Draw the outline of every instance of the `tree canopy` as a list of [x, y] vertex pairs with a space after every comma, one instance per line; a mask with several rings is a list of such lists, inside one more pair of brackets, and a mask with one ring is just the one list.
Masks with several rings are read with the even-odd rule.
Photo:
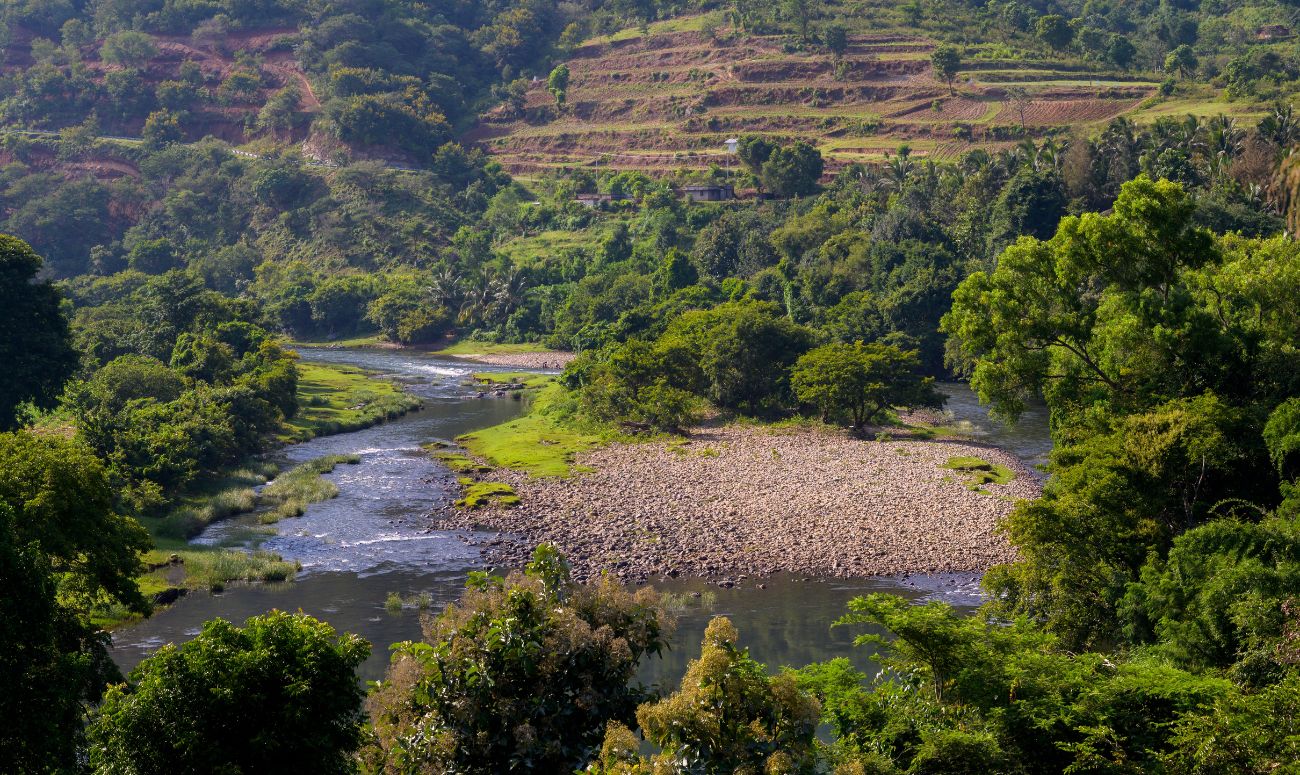
[[24, 241], [8, 235], [0, 235], [0, 304], [6, 311], [6, 320], [0, 340], [0, 359], [7, 365], [0, 377], [0, 431], [13, 429], [19, 422], [18, 410], [25, 402], [46, 410], [56, 405], [64, 384], [78, 365], [78, 355], [72, 344], [68, 323], [60, 307], [62, 295], [49, 282], [37, 279], [43, 261]]
[[266, 772], [305, 771], [324, 773], [355, 773], [353, 754], [362, 742], [362, 696], [354, 671], [369, 654], [369, 644], [354, 635], [338, 636], [333, 628], [306, 615], [274, 611], [237, 627], [219, 618], [208, 622], [194, 639], [182, 645], [166, 645], [132, 671], [126, 684], [110, 687], [89, 728], [90, 765], [98, 772], [128, 772], [157, 775], [182, 771]]
[[551, 545], [542, 545], [524, 573], [503, 578], [474, 573], [462, 598], [430, 624], [426, 642], [399, 644], [386, 679], [368, 703], [377, 736], [361, 757], [373, 771], [494, 773], [516, 768], [550, 772], [573, 771], [599, 742], [609, 720], [629, 721], [642, 693], [632, 682], [639, 659], [663, 649], [670, 624], [652, 589], [630, 593], [609, 577], [592, 586], [577, 586], [570, 581], [566, 562]]
[[815, 406], [825, 420], [848, 417], [854, 429], [859, 430], [878, 419], [884, 412], [896, 407], [942, 406], [943, 398], [933, 389], [933, 379], [918, 374], [920, 366], [916, 351], [905, 351], [893, 345], [857, 342], [853, 344], [831, 344], [816, 348], [802, 355], [791, 370], [791, 385], [799, 401]]

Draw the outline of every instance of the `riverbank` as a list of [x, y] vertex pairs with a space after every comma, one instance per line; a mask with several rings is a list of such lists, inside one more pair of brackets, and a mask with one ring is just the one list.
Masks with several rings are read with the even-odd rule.
[[468, 352], [464, 354], [455, 354], [444, 351], [437, 351], [432, 354], [475, 363], [515, 368], [553, 370], [562, 370], [576, 357], [576, 353], [548, 350], [513, 352]]
[[509, 368], [538, 369], [562, 369], [578, 356], [575, 352], [566, 352], [562, 350], [550, 350], [536, 342], [482, 342], [466, 339], [446, 345], [401, 345], [397, 342], [390, 342], [375, 335], [328, 342], [290, 342], [289, 347], [315, 347], [324, 350], [405, 350], [430, 355], [488, 365], [502, 365]]
[[575, 353], [548, 349], [537, 343], [496, 343], [471, 340], [461, 340], [449, 345], [433, 346], [405, 345], [381, 339], [376, 335], [331, 342], [291, 342], [288, 346], [329, 349], [374, 349], [408, 351], [479, 364], [530, 369], [561, 370], [576, 357]]
[[[1018, 499], [1037, 497], [1041, 489], [1029, 468], [1015, 457], [988, 446], [959, 440], [862, 440], [837, 431], [808, 426], [782, 428], [732, 425], [698, 430], [688, 439], [631, 444], [613, 443], [576, 454], [572, 477], [536, 477], [514, 470], [496, 470], [483, 477], [510, 485], [521, 499], [518, 507], [455, 511], [442, 515], [441, 526], [501, 530], [484, 548], [488, 560], [503, 567], [519, 567], [537, 542], [554, 541], [571, 561], [577, 578], [593, 578], [605, 568], [629, 581], [682, 576], [705, 577], [725, 585], [782, 572], [811, 576], [857, 577], [949, 572], [979, 572], [1015, 557], [996, 525]], [[1000, 474], [972, 479], [969, 470], [952, 470], [953, 460], [975, 457]]]
[[[291, 579], [298, 571], [297, 565], [269, 552], [239, 550], [193, 545], [188, 540], [212, 523], [255, 510], [262, 505], [276, 505], [280, 516], [301, 512], [306, 503], [333, 495], [298, 492], [324, 482], [316, 471], [306, 471], [294, 492], [272, 491], [262, 498], [254, 488], [281, 474], [278, 466], [258, 460], [238, 469], [211, 476], [177, 499], [175, 506], [165, 516], [139, 519], [152, 536], [155, 547], [143, 557], [147, 571], [137, 579], [142, 591], [159, 607], [169, 605], [194, 590], [219, 589], [232, 582], [276, 582]], [[313, 438], [358, 430], [398, 417], [420, 406], [423, 402], [394, 383], [359, 368], [300, 362], [297, 394], [300, 408], [294, 417], [286, 420], [276, 438], [277, 445], [297, 443]], [[139, 618], [118, 607], [103, 610], [95, 617], [98, 625], [107, 629], [120, 626]]]

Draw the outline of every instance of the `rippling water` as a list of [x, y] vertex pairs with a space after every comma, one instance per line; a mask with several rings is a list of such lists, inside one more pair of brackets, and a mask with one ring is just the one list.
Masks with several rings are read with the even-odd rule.
[[[375, 649], [361, 671], [363, 679], [379, 679], [388, 661], [388, 645], [420, 636], [419, 611], [411, 607], [394, 612], [384, 608], [388, 595], [426, 595], [434, 612], [458, 596], [468, 570], [483, 567], [479, 551], [464, 540], [467, 535], [429, 529], [427, 515], [454, 497], [455, 477], [420, 448], [429, 441], [450, 441], [458, 435], [516, 417], [522, 406], [511, 399], [477, 399], [464, 383], [470, 373], [499, 369], [386, 350], [303, 350], [303, 359], [357, 366], [389, 374], [425, 400], [425, 408], [391, 422], [357, 432], [321, 438], [286, 448], [280, 455], [288, 465], [332, 454], [359, 454], [360, 464], [340, 466], [327, 476], [339, 486], [340, 496], [311, 506], [303, 516], [262, 527], [249, 515], [214, 525], [196, 539], [196, 543], [249, 548], [259, 546], [301, 563], [304, 570], [294, 582], [274, 585], [233, 585], [220, 594], [193, 593], [141, 623], [114, 633], [114, 658], [126, 670], [167, 642], [180, 642], [194, 636], [205, 621], [218, 616], [236, 622], [271, 609], [301, 610], [369, 639]], [[915, 599], [940, 599], [966, 609], [979, 604], [976, 580], [968, 576], [921, 576], [902, 579], [805, 580], [779, 576], [765, 581], [767, 588], [718, 589], [698, 581], [679, 581], [663, 586], [689, 602], [680, 612], [675, 647], [662, 658], [643, 664], [641, 678], [648, 683], [675, 683], [695, 654], [707, 619], [720, 614], [732, 617], [754, 657], [774, 668], [847, 655], [867, 670], [867, 653], [850, 647], [854, 632], [830, 627], [852, 597], [874, 591], [894, 592]], [[1013, 430], [994, 424], [964, 385], [946, 385], [950, 412], [978, 438], [1005, 448], [1032, 463], [1040, 463], [1050, 448], [1042, 416], [1030, 414]]]

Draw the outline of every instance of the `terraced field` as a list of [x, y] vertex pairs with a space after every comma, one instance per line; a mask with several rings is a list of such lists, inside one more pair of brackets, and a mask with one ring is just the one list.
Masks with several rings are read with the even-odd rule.
[[1047, 61], [1003, 61], [981, 51], [969, 58], [953, 90], [933, 77], [929, 60], [936, 43], [921, 36], [885, 32], [853, 35], [850, 48], [839, 63], [823, 52], [786, 52], [786, 37], [740, 37], [718, 41], [679, 26], [642, 36], [617, 36], [583, 45], [569, 61], [571, 80], [567, 106], [560, 112], [540, 79], [533, 83], [522, 115], [510, 115], [501, 110], [488, 114], [469, 135], [515, 174], [527, 176], [565, 167], [636, 169], [657, 172], [735, 163], [722, 147], [724, 139], [747, 133], [760, 133], [787, 141], [805, 139], [822, 149], [830, 173], [848, 163], [878, 159], [907, 142], [919, 156], [954, 157], [973, 147], [1003, 147], [1065, 128], [1097, 126], [1119, 116], [1155, 107], [1156, 81], [1138, 76], [1086, 71]]

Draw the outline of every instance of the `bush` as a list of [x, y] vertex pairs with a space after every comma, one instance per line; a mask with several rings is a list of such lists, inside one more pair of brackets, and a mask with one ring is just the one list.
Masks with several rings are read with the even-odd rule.
[[632, 595], [610, 577], [591, 587], [571, 584], [566, 563], [550, 546], [539, 547], [525, 573], [503, 578], [474, 574], [463, 597], [427, 626], [426, 642], [399, 644], [387, 676], [368, 700], [376, 736], [362, 758], [370, 770], [494, 773], [523, 768], [539, 772], [569, 772], [592, 757], [609, 720], [630, 721], [635, 705], [644, 695], [641, 688], [629, 685], [641, 656], [661, 651], [671, 624], [654, 591], [646, 588]]
[[737, 645], [738, 633], [729, 620], [721, 616], [708, 623], [699, 659], [691, 662], [678, 692], [656, 703], [641, 705], [636, 716], [647, 741], [663, 750], [649, 759], [639, 756], [635, 738], [626, 727], [610, 724], [598, 761], [591, 771], [612, 775], [619, 773], [699, 772], [787, 773], [809, 771], [815, 760], [814, 735], [819, 719], [819, 703], [800, 689], [791, 675], [767, 676], [762, 666]]
[[661, 383], [657, 383], [644, 389], [641, 393], [639, 402], [632, 409], [633, 420], [646, 423], [657, 430], [672, 432], [680, 432], [689, 428], [699, 422], [701, 400], [690, 392]]
[[131, 672], [129, 684], [111, 687], [89, 728], [91, 766], [98, 772], [168, 773], [173, 772], [280, 772], [347, 773], [356, 771], [352, 755], [362, 740], [361, 694], [354, 671], [369, 654], [369, 644], [354, 635], [338, 636], [330, 626], [305, 615], [276, 612], [249, 619], [241, 629], [221, 619], [209, 621], [195, 639], [181, 646], [166, 645]]

